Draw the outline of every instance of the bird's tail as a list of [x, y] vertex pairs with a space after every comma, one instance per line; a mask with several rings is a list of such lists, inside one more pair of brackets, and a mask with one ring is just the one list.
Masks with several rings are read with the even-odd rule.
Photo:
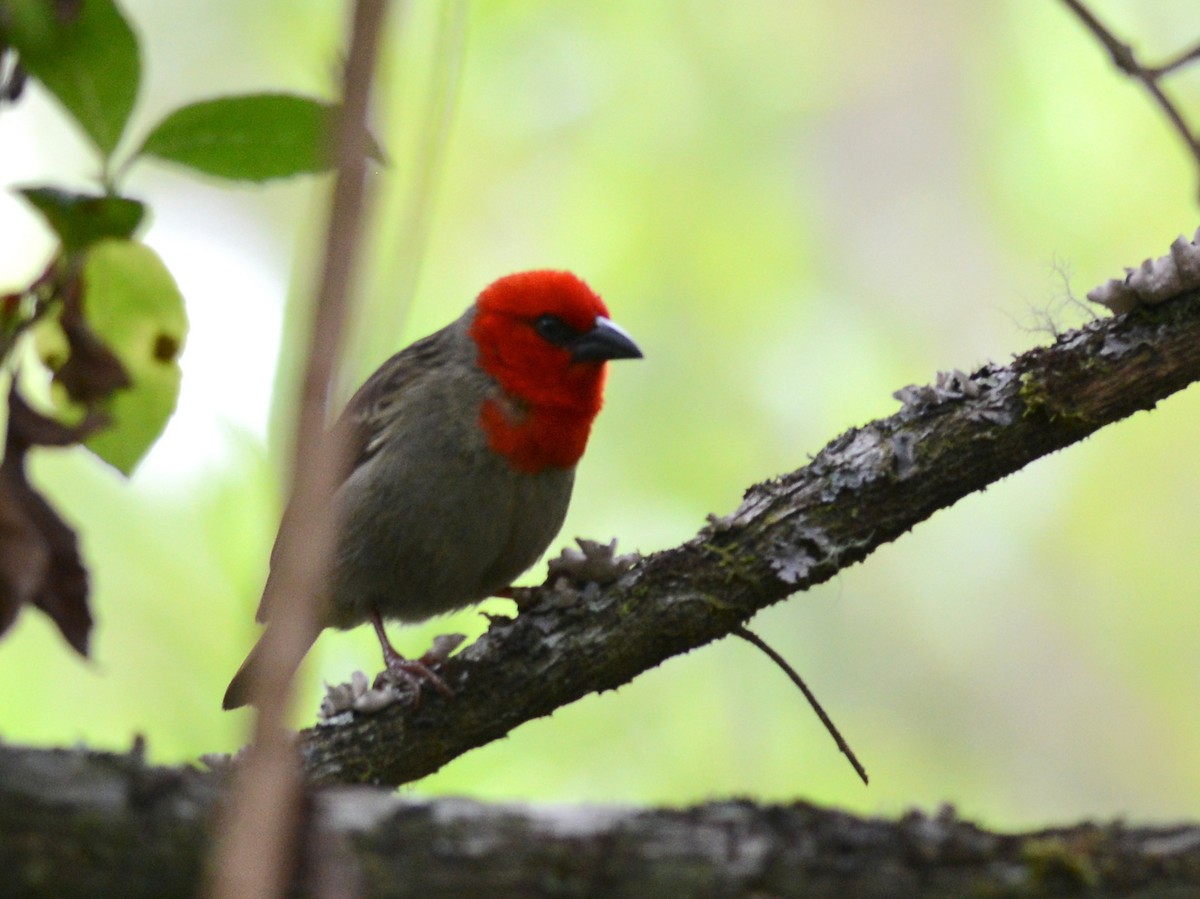
[[[246, 705], [251, 701], [253, 687], [265, 673], [262, 662], [265, 646], [269, 640], [274, 640], [279, 636], [278, 629], [268, 626], [248, 655], [232, 679], [225, 693], [222, 704], [223, 710], [232, 710]], [[311, 646], [320, 630], [306, 637], [305, 652]], [[294, 668], [286, 673], [290, 677], [294, 672]]]

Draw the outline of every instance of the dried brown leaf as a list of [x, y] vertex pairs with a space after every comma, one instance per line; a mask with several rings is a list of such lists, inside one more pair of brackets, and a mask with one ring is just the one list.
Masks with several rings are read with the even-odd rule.
[[23, 605], [31, 604], [43, 610], [53, 620], [69, 644], [86, 658], [92, 622], [88, 601], [87, 572], [80, 557], [75, 533], [27, 480], [24, 463], [27, 450], [34, 445], [71, 445], [96, 426], [94, 418], [72, 428], [36, 413], [12, 387], [9, 394], [9, 423], [4, 460], [0, 464], [0, 635], [12, 625]]

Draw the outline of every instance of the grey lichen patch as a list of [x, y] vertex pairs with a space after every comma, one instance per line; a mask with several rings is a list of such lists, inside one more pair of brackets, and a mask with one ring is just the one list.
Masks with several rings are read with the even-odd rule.
[[711, 535], [718, 535], [733, 531], [738, 524], [738, 517], [736, 513], [723, 516], [716, 515], [715, 513], [710, 513], [706, 515], [706, 525], [702, 532]]
[[364, 671], [354, 671], [348, 683], [333, 685], [326, 684], [326, 694], [321, 703], [318, 714], [318, 725], [329, 726], [348, 723], [356, 713], [374, 714], [407, 698], [391, 680], [383, 679], [376, 685], [372, 685]]
[[874, 424], [850, 430], [828, 446], [814, 460], [809, 469], [812, 476], [823, 478], [825, 487], [821, 498], [826, 502], [833, 502], [841, 493], [858, 491], [868, 484], [889, 476], [892, 472], [891, 459], [890, 433], [880, 426]]
[[998, 367], [990, 363], [983, 366], [971, 375], [971, 382], [978, 387], [979, 391], [972, 399], [967, 416], [973, 422], [985, 425], [1009, 426], [1015, 423], [1018, 417], [1016, 406], [1012, 401], [1009, 386], [1013, 384], [1015, 376], [1010, 368]]
[[891, 445], [894, 465], [897, 477], [902, 480], [911, 475], [916, 468], [915, 448], [916, 444], [916, 436], [909, 432], [898, 432], [891, 437]]
[[602, 588], [612, 584], [631, 571], [643, 559], [639, 553], [618, 554], [616, 537], [605, 543], [584, 538], [576, 538], [578, 548], [566, 546], [559, 555], [548, 562], [548, 574], [546, 584], [540, 587], [511, 587], [504, 595], [514, 600], [521, 614], [566, 610], [577, 608], [583, 611], [585, 602], [598, 598]]
[[782, 557], [774, 557], [769, 560], [772, 568], [783, 583], [790, 585], [796, 585], [806, 578], [812, 567], [812, 559], [802, 552], [796, 552]]
[[821, 529], [810, 526], [802, 526], [794, 529], [786, 541], [776, 541], [766, 559], [780, 581], [789, 586], [797, 586], [809, 580], [816, 567], [830, 559], [833, 551], [827, 536]]
[[558, 557], [548, 563], [550, 581], [556, 581], [563, 578], [578, 585], [595, 584], [603, 586], [614, 582], [633, 568], [640, 558], [638, 553], [617, 554], [617, 539], [613, 538], [607, 543], [576, 537], [577, 549], [569, 546], [564, 548]]
[[985, 832], [960, 819], [953, 805], [944, 803], [933, 816], [916, 809], [910, 811], [898, 820], [899, 834], [905, 842], [906, 854], [926, 864], [935, 864], [952, 859], [958, 861], [994, 856], [1001, 846], [1001, 841], [996, 835]]
[[1125, 334], [1109, 334], [1104, 340], [1100, 346], [1095, 352], [1097, 358], [1116, 360], [1122, 359], [1132, 352], [1152, 347], [1152, 343], [1143, 335], [1130, 336]]
[[938, 372], [932, 385], [909, 385], [894, 392], [893, 396], [902, 403], [901, 419], [905, 421], [915, 420], [933, 413], [948, 412], [955, 406], [969, 404], [971, 410], [968, 414], [970, 418], [981, 423], [1011, 424], [1014, 416], [1005, 406], [1002, 388], [1008, 370], [987, 363], [968, 375], [958, 369]]
[[1087, 298], [1091, 301], [1103, 305], [1118, 314], [1128, 312], [1140, 305], [1157, 305], [1190, 290], [1200, 288], [1200, 229], [1189, 243], [1181, 234], [1172, 244], [1168, 254], [1153, 260], [1147, 259], [1137, 268], [1126, 268], [1126, 276], [1122, 279], [1113, 279], [1087, 293]]
[[908, 385], [895, 391], [892, 396], [901, 402], [906, 411], [918, 413], [926, 411], [932, 407], [976, 397], [980, 394], [982, 388], [971, 377], [956, 368], [950, 371], [940, 371], [936, 374], [934, 383], [925, 385]]

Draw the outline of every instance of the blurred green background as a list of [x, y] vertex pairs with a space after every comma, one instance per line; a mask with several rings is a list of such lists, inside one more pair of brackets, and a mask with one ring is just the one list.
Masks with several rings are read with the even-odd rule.
[[[393, 161], [372, 183], [377, 219], [341, 395], [398, 347], [455, 317], [491, 278], [530, 266], [568, 267], [587, 278], [647, 352], [644, 363], [616, 365], [561, 541], [582, 534], [649, 552], [690, 538], [709, 512], [730, 512], [748, 484], [797, 467], [843, 429], [896, 411], [892, 390], [1047, 342], [1046, 318], [1067, 327], [1090, 314], [1069, 302], [1064, 273], [1077, 296], [1200, 225], [1194, 168], [1161, 115], [1058, 3], [858, 0], [841, 4], [662, 0], [651, 4], [471, 3], [412, 4], [389, 33], [377, 126]], [[410, 790], [508, 799], [683, 803], [733, 795], [812, 800], [886, 815], [948, 801], [992, 826], [1026, 826], [1089, 815], [1154, 821], [1196, 815], [1200, 784], [1200, 611], [1197, 596], [1199, 394], [1193, 389], [950, 508], [828, 584], [767, 610], [752, 625], [801, 670], [865, 762], [873, 781], [864, 789], [785, 677], [748, 645], [731, 640], [671, 661], [616, 692], [589, 698], [464, 757]], [[167, 763], [240, 746], [251, 717], [219, 711], [221, 692], [257, 632], [252, 617], [279, 513], [298, 345], [292, 299], [309, 295], [328, 179], [235, 190], [141, 163], [128, 186], [155, 209], [147, 239], [177, 275], [192, 317], [180, 408], [160, 444], [130, 483], [81, 452], [41, 452], [34, 476], [80, 533], [94, 581], [94, 662], [80, 662], [41, 615], [27, 611], [0, 644], [0, 738], [11, 742], [124, 748], [141, 732], [153, 759]], [[222, 92], [280, 89], [332, 94], [345, 6], [334, 2], [124, 2], [142, 40], [146, 71], [134, 135], [180, 103]], [[92, 164], [64, 117], [37, 91], [0, 117], [0, 177], [7, 184], [49, 181], [87, 186]], [[1153, 60], [1200, 39], [1200, 14], [1189, 0], [1096, 2], [1097, 11]], [[295, 723], [311, 722], [323, 680], [380, 664], [370, 630], [323, 636], [307, 665]], [[7, 193], [0, 197], [0, 287], [26, 282], [44, 264], [50, 237]], [[420, 652], [439, 631], [482, 631], [482, 618], [471, 611], [397, 634], [400, 647]], [[1171, 82], [1183, 106], [1200, 118], [1200, 71]]]

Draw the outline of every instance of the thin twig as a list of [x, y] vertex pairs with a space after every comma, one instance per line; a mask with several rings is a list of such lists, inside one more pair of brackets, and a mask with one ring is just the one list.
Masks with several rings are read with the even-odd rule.
[[1183, 140], [1200, 169], [1200, 140], [1187, 123], [1179, 110], [1162, 89], [1160, 79], [1165, 75], [1200, 57], [1200, 44], [1175, 59], [1159, 67], [1144, 66], [1138, 61], [1131, 45], [1120, 40], [1109, 30], [1081, 0], [1062, 0], [1063, 4], [1074, 13], [1104, 46], [1118, 69], [1141, 82], [1158, 104]]
[[1149, 67], [1145, 70], [1156, 77], [1161, 77], [1196, 60], [1200, 59], [1200, 43], [1197, 43], [1194, 47], [1189, 50], [1185, 51], [1173, 60], [1156, 67]]
[[867, 772], [832, 720], [827, 714], [815, 696], [802, 679], [789, 663], [756, 634], [744, 626], [739, 626], [730, 632], [749, 642], [769, 657], [793, 682], [801, 691], [818, 717], [824, 725], [840, 750], [846, 757], [865, 785], [869, 784]]
[[326, 509], [346, 448], [323, 438], [326, 427], [326, 397], [338, 355], [359, 242], [361, 215], [365, 192], [368, 104], [378, 42], [386, 16], [387, 0], [358, 0], [355, 6], [343, 88], [344, 95], [335, 137], [337, 169], [326, 238], [322, 277], [316, 299], [294, 449], [293, 489], [289, 506], [301, 532], [291, 547], [303, 547], [303, 552], [283, 552], [275, 562], [270, 596], [263, 599], [273, 611], [272, 638], [265, 640], [257, 678], [250, 683], [252, 702], [258, 709], [255, 744], [239, 772], [232, 804], [219, 823], [220, 841], [210, 873], [212, 894], [223, 899], [283, 896], [293, 875], [302, 811], [303, 780], [294, 744], [283, 728], [293, 675], [317, 628], [321, 587], [334, 538], [334, 522]]

